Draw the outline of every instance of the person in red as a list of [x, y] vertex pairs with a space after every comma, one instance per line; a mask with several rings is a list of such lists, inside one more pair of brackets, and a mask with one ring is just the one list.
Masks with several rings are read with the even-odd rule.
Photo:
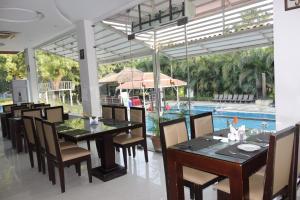
[[171, 109], [171, 106], [167, 103], [166, 107], [165, 105], [165, 110], [168, 111]]

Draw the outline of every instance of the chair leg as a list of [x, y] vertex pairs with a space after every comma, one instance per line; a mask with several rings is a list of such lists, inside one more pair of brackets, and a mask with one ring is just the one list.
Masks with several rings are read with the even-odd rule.
[[87, 145], [89, 151], [90, 149], [90, 140], [87, 140]]
[[135, 158], [136, 154], [136, 150], [135, 146], [132, 146], [133, 158]]
[[36, 152], [37, 161], [38, 165], [38, 171], [41, 172], [42, 170], [41, 156], [40, 152], [39, 151], [38, 149]]
[[193, 184], [189, 187], [190, 189], [190, 199], [194, 199], [195, 197], [195, 187], [194, 189], [195, 185]]
[[218, 190], [217, 191], [217, 200], [229, 200], [230, 199], [230, 195], [222, 191]]
[[195, 200], [203, 200], [203, 194], [202, 187], [199, 185], [195, 184]]
[[127, 170], [127, 150], [124, 146], [122, 149], [123, 154], [124, 164], [124, 165]]
[[76, 167], [76, 171], [79, 177], [80, 175], [81, 177], [81, 163], [78, 163], [74, 166]]
[[52, 181], [52, 173], [51, 164], [48, 158], [47, 159], [47, 163], [48, 171], [49, 181]]
[[42, 169], [43, 174], [46, 174], [46, 167], [45, 164], [46, 166], [45, 160], [45, 156], [43, 155], [41, 155], [41, 159]]
[[147, 144], [146, 139], [143, 144], [144, 154], [145, 158], [145, 162], [148, 163], [148, 155]]
[[128, 155], [131, 156], [131, 150], [132, 149], [128, 148]]
[[64, 172], [64, 168], [63, 164], [59, 164], [59, 174], [60, 178], [61, 192], [64, 193], [65, 191], [65, 183]]
[[87, 160], [87, 168], [89, 180], [90, 183], [92, 183], [92, 179], [91, 168], [91, 159], [90, 156]]
[[31, 147], [29, 147], [28, 151], [29, 149], [29, 155], [31, 166], [33, 169], [34, 165], [33, 152]]
[[51, 175], [52, 185], [55, 185], [56, 183], [55, 171], [55, 167], [54, 162], [53, 164], [51, 160], [50, 163], [50, 167]]

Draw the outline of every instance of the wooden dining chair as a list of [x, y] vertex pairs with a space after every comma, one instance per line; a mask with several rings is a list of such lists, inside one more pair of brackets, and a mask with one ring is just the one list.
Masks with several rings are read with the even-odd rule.
[[28, 102], [26, 103], [21, 103], [21, 106], [25, 106], [29, 109], [31, 109], [33, 107], [34, 103], [32, 102]]
[[25, 137], [27, 141], [28, 151], [31, 165], [32, 169], [34, 166], [34, 162], [33, 153], [35, 150], [37, 159], [38, 166], [38, 170], [41, 171], [42, 169], [40, 157], [40, 152], [38, 148], [38, 140], [36, 132], [33, 118], [29, 116], [23, 116], [22, 118], [25, 130]]
[[[168, 184], [167, 169], [167, 149], [172, 146], [180, 143], [188, 141], [188, 133], [186, 125], [185, 118], [177, 119], [160, 123], [160, 134], [161, 142], [165, 173], [166, 177], [166, 184]], [[219, 177], [213, 174], [187, 167], [183, 166], [183, 173], [184, 185], [190, 188], [191, 199], [195, 195], [195, 200], [202, 200], [203, 198], [202, 190], [219, 180]], [[172, 192], [171, 190], [167, 192]]]
[[114, 119], [113, 112], [113, 106], [109, 105], [102, 105], [102, 118], [105, 119]]
[[[35, 123], [36, 131], [38, 138], [38, 146], [40, 154], [40, 158], [42, 167], [42, 170], [45, 175], [46, 172], [46, 168], [45, 159], [47, 159], [46, 153], [45, 140], [43, 130], [43, 126], [42, 124], [44, 120], [40, 118], [34, 118]], [[62, 141], [59, 140], [60, 148], [62, 150], [70, 148], [77, 147], [77, 146], [75, 143]], [[51, 177], [49, 173], [49, 180], [51, 180]], [[50, 171], [49, 168], [49, 164], [48, 167], [48, 171]], [[47, 163], [49, 163], [48, 160]]]
[[63, 106], [55, 106], [57, 107], [53, 107], [45, 108], [45, 118], [46, 118], [48, 122], [55, 123], [60, 123], [64, 121], [64, 115]]
[[13, 105], [14, 106], [16, 106], [16, 104], [11, 104], [9, 105], [3, 105], [3, 112], [6, 113], [11, 113]]
[[201, 137], [206, 135], [211, 134], [214, 132], [213, 119], [212, 112], [206, 112], [204, 113], [199, 114], [191, 116], [190, 117], [191, 136], [192, 140], [194, 138]]
[[22, 114], [20, 115], [24, 116], [28, 116], [38, 118], [42, 118], [42, 110], [40, 109], [28, 109], [26, 110], [22, 110], [21, 112]]
[[124, 134], [114, 137], [114, 145], [119, 148], [122, 148], [124, 163], [126, 169], [127, 167], [127, 153], [126, 149], [128, 149], [132, 148], [133, 152], [133, 157], [135, 157], [136, 153], [135, 147], [138, 145], [142, 146], [144, 150], [145, 161], [148, 162], [148, 154], [146, 137], [146, 133], [145, 108], [131, 107], [130, 110], [130, 121], [135, 122], [139, 122], [143, 124], [143, 126], [139, 128], [133, 129], [130, 132], [130, 134]]
[[55, 177], [55, 167], [58, 167], [59, 171], [61, 190], [62, 193], [65, 192], [65, 186], [64, 167], [69, 166], [74, 164], [76, 166], [78, 175], [81, 176], [81, 166], [80, 166], [83, 161], [87, 162], [87, 168], [89, 180], [90, 184], [92, 182], [91, 167], [91, 156], [89, 151], [83, 148], [77, 147], [70, 148], [62, 150], [59, 143], [57, 134], [55, 124], [47, 121], [43, 121], [43, 131], [45, 140], [46, 152], [49, 163], [51, 173], [51, 178], [53, 185], [56, 182]]
[[29, 108], [25, 105], [20, 105], [22, 106], [13, 106], [11, 109], [11, 111], [13, 115], [13, 117], [21, 117], [22, 113], [23, 110], [27, 110]]
[[[299, 144], [299, 126], [293, 126], [280, 131], [275, 134], [270, 135], [269, 147], [265, 174], [263, 175], [256, 173], [249, 177], [249, 196], [251, 200], [270, 200], [278, 196], [286, 196], [290, 199], [295, 200], [295, 196], [297, 171], [297, 165], [294, 163], [298, 163], [298, 156], [295, 156], [296, 148]], [[218, 191], [218, 199], [230, 199], [230, 187], [229, 180], [225, 179], [217, 184], [216, 188]]]
[[[128, 118], [127, 107], [123, 106], [113, 106], [113, 119], [119, 121], [128, 121]], [[124, 133], [120, 133], [113, 138], [115, 138], [122, 137], [120, 138], [127, 136], [125, 135], [129, 133], [127, 132], [122, 132]], [[126, 149], [128, 150], [128, 155], [131, 156], [131, 152], [130, 148]], [[119, 153], [119, 147], [116, 147], [116, 149]], [[124, 156], [124, 153], [123, 154]], [[126, 154], [127, 156], [127, 153]]]

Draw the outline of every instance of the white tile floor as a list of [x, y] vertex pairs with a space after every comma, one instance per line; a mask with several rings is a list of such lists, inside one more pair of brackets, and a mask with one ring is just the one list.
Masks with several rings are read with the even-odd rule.
[[[17, 154], [11, 147], [11, 141], [0, 137], [0, 199], [11, 200], [52, 200], [57, 199], [61, 200], [68, 199], [76, 200], [89, 199], [115, 200], [119, 199], [128, 200], [162, 200], [166, 198], [163, 163], [161, 154], [149, 152], [149, 164], [145, 163], [142, 151], [138, 151], [135, 160], [130, 156], [128, 163], [128, 174], [108, 182], [103, 182], [98, 179], [93, 177], [93, 183], [89, 183], [85, 164], [82, 164], [82, 177], [76, 176], [75, 167], [65, 168], [66, 192], [63, 194], [60, 193], [59, 179], [56, 171], [57, 180], [57, 184], [53, 186], [48, 180], [48, 176], [38, 172], [37, 167], [31, 169], [28, 154], [23, 153]], [[216, 199], [216, 195], [212, 188], [204, 190], [205, 200]], [[92, 152], [93, 158], [92, 162], [94, 167], [100, 163], [96, 156], [95, 144], [92, 143]], [[117, 154], [117, 161], [121, 164], [123, 159]], [[188, 190], [186, 190], [186, 200], [189, 196]], [[84, 142], [81, 146], [85, 147]]]

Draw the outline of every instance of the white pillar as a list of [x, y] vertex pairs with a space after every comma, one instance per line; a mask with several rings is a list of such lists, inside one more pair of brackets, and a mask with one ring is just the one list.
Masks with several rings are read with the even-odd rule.
[[77, 22], [76, 27], [78, 46], [80, 56], [79, 60], [80, 66], [80, 76], [81, 90], [83, 110], [84, 113], [93, 115], [94, 116], [101, 116], [100, 105], [100, 98], [98, 80], [98, 74], [96, 58], [96, 54], [94, 46], [94, 33], [92, 25], [92, 21], [84, 20]]
[[288, 11], [285, 11], [284, 1], [277, 1], [273, 1], [274, 7], [274, 63], [275, 67], [274, 71], [275, 75], [275, 92], [276, 114], [276, 126], [277, 130], [284, 128], [291, 125], [295, 125], [295, 123], [300, 121], [300, 112], [297, 112], [300, 107], [300, 80], [299, 76], [300, 72], [299, 46], [300, 42], [300, 28], [299, 24], [300, 14], [300, 9], [296, 9]]
[[29, 97], [29, 101], [37, 103], [38, 101], [38, 85], [37, 70], [36, 66], [35, 57], [34, 59], [35, 54], [34, 50], [32, 48], [28, 48], [24, 50], [25, 64], [27, 67], [27, 73]]

